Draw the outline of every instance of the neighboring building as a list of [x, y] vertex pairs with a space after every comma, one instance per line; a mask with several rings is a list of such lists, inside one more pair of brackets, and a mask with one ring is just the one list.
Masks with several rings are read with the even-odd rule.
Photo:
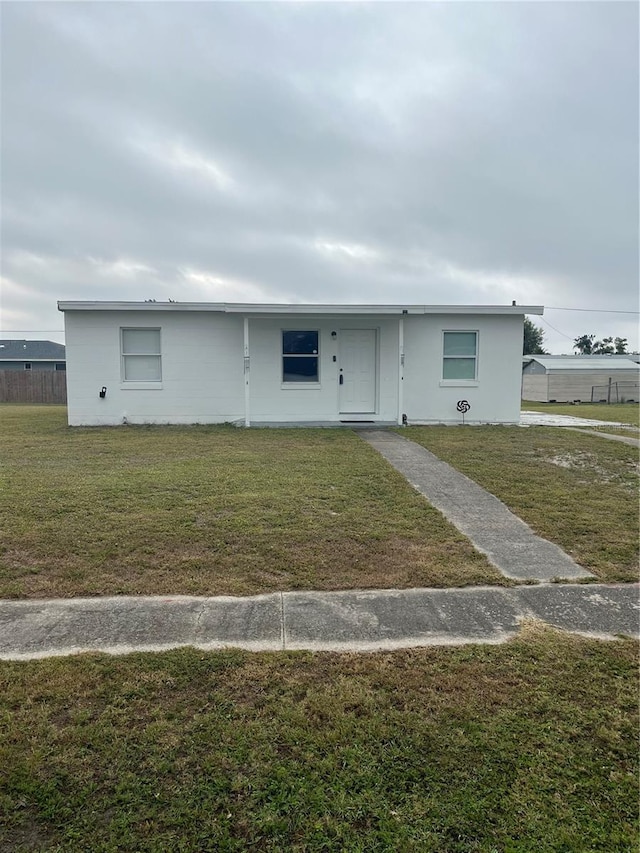
[[66, 400], [66, 367], [65, 346], [50, 341], [0, 340], [0, 403], [33, 403], [64, 404]]
[[55, 370], [62, 371], [66, 370], [65, 346], [51, 341], [5, 340], [0, 340], [0, 370]]
[[640, 357], [634, 354], [627, 356], [605, 355], [550, 356], [532, 355], [523, 357], [522, 390], [522, 399], [543, 402], [636, 402], [640, 399], [638, 386], [640, 367], [636, 361]]
[[140, 423], [336, 424], [345, 423], [461, 423], [465, 400], [471, 405], [464, 418], [468, 422], [517, 423], [520, 415], [521, 357], [524, 314], [543, 314], [542, 306], [289, 305], [133, 302], [61, 302], [57, 304], [65, 316], [67, 364], [68, 414], [69, 425]]

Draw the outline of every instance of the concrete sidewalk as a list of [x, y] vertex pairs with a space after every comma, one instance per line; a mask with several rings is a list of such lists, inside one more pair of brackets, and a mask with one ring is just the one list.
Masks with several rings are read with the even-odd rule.
[[556, 545], [536, 535], [527, 524], [514, 514], [493, 495], [418, 444], [390, 431], [376, 432], [363, 430], [358, 433], [404, 476], [435, 507], [486, 556], [493, 565], [505, 576], [513, 579], [546, 581], [558, 579], [577, 579], [593, 577]]
[[302, 650], [367, 651], [436, 645], [503, 642], [516, 634], [523, 619], [537, 619], [564, 630], [604, 639], [620, 635], [639, 636], [639, 585], [544, 585], [535, 586], [326, 592], [286, 592], [248, 598], [132, 597], [22, 601], [0, 601], [0, 660], [23, 660], [87, 652], [128, 653], [135, 651], [159, 651], [188, 645], [207, 650], [234, 647], [258, 651]]

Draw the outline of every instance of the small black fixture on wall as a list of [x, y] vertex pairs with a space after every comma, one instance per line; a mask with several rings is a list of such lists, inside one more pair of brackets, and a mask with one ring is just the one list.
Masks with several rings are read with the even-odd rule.
[[107, 390], [106, 386], [102, 386], [102, 387], [99, 393], [99, 397], [101, 398], [105, 398], [106, 396]]

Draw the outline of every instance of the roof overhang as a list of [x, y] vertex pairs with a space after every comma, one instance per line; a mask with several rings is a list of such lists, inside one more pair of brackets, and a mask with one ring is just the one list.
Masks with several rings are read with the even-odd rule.
[[380, 305], [372, 304], [362, 305], [330, 304], [281, 304], [185, 302], [68, 301], [58, 301], [58, 310], [63, 312], [72, 311], [137, 311], [202, 312], [269, 315], [374, 315], [380, 316], [389, 315], [458, 314], [506, 315], [543, 314], [544, 310], [543, 306], [496, 305]]

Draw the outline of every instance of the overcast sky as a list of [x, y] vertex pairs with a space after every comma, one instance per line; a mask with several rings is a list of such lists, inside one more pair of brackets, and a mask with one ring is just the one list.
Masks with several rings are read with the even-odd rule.
[[638, 312], [638, 4], [634, 2], [430, 3], [3, 3], [2, 8], [2, 283], [0, 327], [3, 337], [63, 339], [57, 299], [304, 302], [545, 304], [545, 340], [551, 352], [570, 352], [574, 336], [584, 333], [623, 335], [638, 350], [638, 315], [554, 310], [560, 308]]

